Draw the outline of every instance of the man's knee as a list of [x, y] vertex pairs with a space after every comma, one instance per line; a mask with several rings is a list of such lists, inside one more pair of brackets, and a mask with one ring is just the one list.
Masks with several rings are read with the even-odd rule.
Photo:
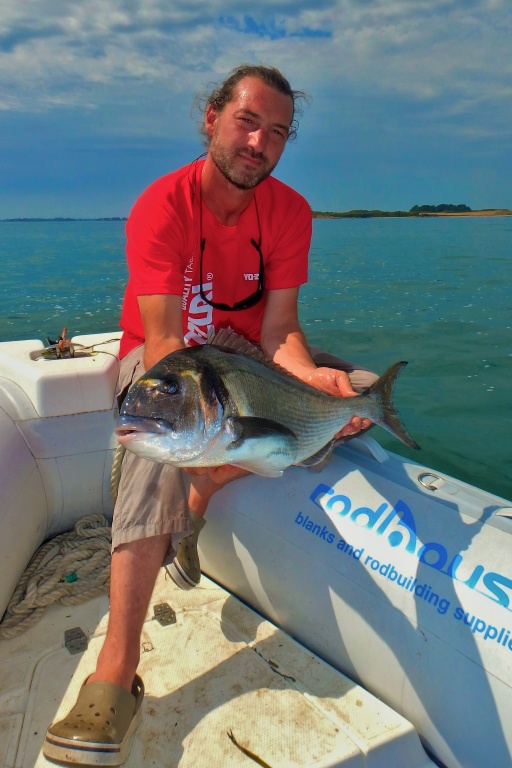
[[359, 367], [351, 362], [347, 361], [318, 348], [311, 347], [310, 352], [315, 364], [319, 367], [327, 367], [345, 371], [348, 375], [352, 386], [355, 391], [359, 393], [363, 391], [369, 387], [378, 379], [378, 375], [368, 369]]
[[354, 390], [359, 393], [370, 387], [374, 382], [378, 380], [378, 375], [371, 371], [366, 369], [356, 369], [349, 374], [349, 377]]

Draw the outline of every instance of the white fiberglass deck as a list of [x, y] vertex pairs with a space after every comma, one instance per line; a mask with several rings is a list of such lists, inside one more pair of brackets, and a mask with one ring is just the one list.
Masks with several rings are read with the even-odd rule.
[[[142, 654], [139, 671], [147, 687], [140, 720], [126, 767], [155, 766], [159, 768], [228, 768], [256, 764], [231, 741], [227, 734], [231, 731], [238, 743], [273, 768], [296, 766], [371, 768], [425, 768], [432, 765], [422, 748], [414, 728], [399, 715], [325, 663], [204, 576], [198, 589], [182, 593], [161, 570], [141, 638]], [[108, 617], [108, 602], [106, 596], [73, 608], [52, 606], [38, 624], [16, 640], [0, 640], [0, 765], [9, 768], [50, 767], [40, 751], [48, 723], [64, 715], [74, 703], [80, 685], [93, 668], [103, 640]], [[64, 645], [64, 630], [80, 626], [89, 640], [87, 651], [72, 655]], [[154, 617], [154, 605], [168, 603], [176, 614], [176, 623], [163, 626]]]

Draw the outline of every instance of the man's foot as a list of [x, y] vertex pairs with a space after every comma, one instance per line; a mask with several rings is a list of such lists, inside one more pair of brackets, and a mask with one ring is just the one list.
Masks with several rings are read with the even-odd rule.
[[127, 758], [130, 739], [137, 725], [144, 693], [144, 686], [141, 678], [135, 674], [131, 693], [120, 686], [112, 683], [102, 682], [83, 683], [75, 705], [64, 719], [50, 726], [47, 732], [43, 746], [43, 753], [47, 759], [58, 764], [85, 766], [120, 766]]
[[201, 575], [199, 556], [197, 547], [198, 539], [200, 533], [206, 523], [205, 519], [191, 511], [190, 513], [194, 528], [193, 532], [179, 541], [177, 549], [177, 553], [171, 564], [166, 567], [167, 572], [178, 587], [185, 590], [190, 590], [199, 584]]

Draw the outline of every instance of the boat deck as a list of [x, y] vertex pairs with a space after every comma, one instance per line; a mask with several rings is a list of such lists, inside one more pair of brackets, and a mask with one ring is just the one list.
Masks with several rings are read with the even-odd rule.
[[[257, 763], [275, 768], [292, 766], [392, 768], [426, 768], [433, 765], [422, 748], [416, 731], [406, 720], [324, 662], [205, 576], [197, 589], [186, 593], [176, 588], [161, 569], [142, 634], [142, 654], [139, 668], [146, 690], [141, 719], [125, 765], [190, 768], [242, 768]], [[14, 640], [0, 640], [0, 764], [6, 768], [26, 768], [50, 766], [40, 751], [48, 724], [64, 715], [73, 705], [82, 681], [92, 671], [107, 627], [109, 599], [105, 596], [73, 608], [50, 606], [39, 623]], [[65, 645], [65, 631], [80, 627], [87, 639], [87, 649], [73, 654]], [[155, 616], [155, 606], [167, 604], [171, 610], [164, 609], [163, 624]], [[232, 733], [239, 746], [232, 742], [227, 733]], [[240, 750], [240, 746], [252, 753], [252, 758]]]

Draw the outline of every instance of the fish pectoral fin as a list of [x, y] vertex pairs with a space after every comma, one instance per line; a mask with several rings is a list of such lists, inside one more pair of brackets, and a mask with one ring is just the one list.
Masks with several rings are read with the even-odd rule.
[[324, 447], [314, 454], [308, 457], [302, 461], [297, 464], [297, 466], [304, 467], [310, 467], [322, 462], [332, 453], [334, 446], [335, 440], [330, 440]]
[[231, 446], [236, 447], [246, 440], [268, 438], [274, 437], [291, 443], [296, 444], [297, 440], [295, 433], [285, 426], [273, 420], [264, 418], [248, 416], [243, 417], [230, 417], [230, 421], [236, 437]]
[[285, 469], [293, 464], [297, 454], [298, 442], [295, 433], [285, 426], [268, 418], [243, 417], [231, 417], [226, 424], [226, 431], [231, 435], [231, 442], [227, 450], [231, 463], [256, 474], [268, 477], [280, 477]]

